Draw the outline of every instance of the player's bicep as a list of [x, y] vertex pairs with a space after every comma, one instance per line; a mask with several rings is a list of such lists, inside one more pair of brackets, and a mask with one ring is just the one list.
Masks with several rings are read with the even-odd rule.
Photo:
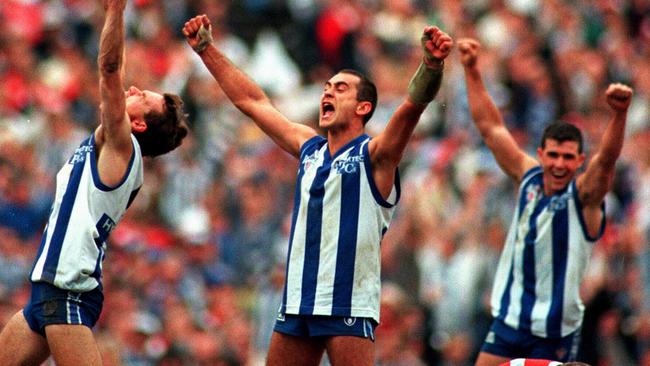
[[505, 173], [519, 183], [525, 172], [534, 166], [538, 165], [537, 161], [526, 153], [519, 147], [514, 138], [504, 126], [499, 126], [491, 128], [489, 132], [485, 133], [483, 137], [486, 144], [493, 154], [499, 166]]
[[600, 155], [596, 153], [587, 166], [584, 173], [579, 176], [576, 182], [581, 202], [585, 206], [599, 207], [608, 191], [609, 191], [613, 183], [614, 175], [614, 170], [606, 168], [600, 161]]
[[289, 120], [273, 106], [269, 103], [261, 104], [259, 103], [254, 106], [245, 109], [248, 116], [270, 137], [283, 149], [295, 157], [299, 157], [301, 146], [309, 139], [317, 135], [317, 132], [309, 126], [293, 122]]

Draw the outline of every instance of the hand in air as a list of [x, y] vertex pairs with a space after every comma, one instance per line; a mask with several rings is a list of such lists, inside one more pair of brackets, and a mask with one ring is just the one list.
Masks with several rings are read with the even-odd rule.
[[626, 111], [631, 103], [631, 98], [633, 93], [633, 89], [626, 85], [619, 83], [611, 83], [605, 93], [606, 94], [607, 102], [612, 109], [616, 111]]
[[182, 32], [188, 43], [197, 53], [201, 53], [213, 41], [211, 31], [210, 19], [205, 15], [200, 15], [192, 18], [185, 23]]
[[461, 62], [464, 67], [472, 67], [476, 64], [478, 57], [478, 53], [481, 46], [477, 40], [469, 38], [463, 38], [458, 41], [458, 49], [460, 53], [461, 58]]
[[436, 66], [442, 64], [444, 59], [449, 55], [453, 46], [453, 41], [451, 37], [437, 27], [433, 26], [429, 26], [424, 29], [421, 39], [421, 44], [424, 51], [424, 59], [427, 66]]

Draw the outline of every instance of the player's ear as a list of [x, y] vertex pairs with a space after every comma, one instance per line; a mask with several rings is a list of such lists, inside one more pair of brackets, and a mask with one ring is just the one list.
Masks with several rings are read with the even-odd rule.
[[143, 117], [139, 117], [131, 120], [131, 127], [133, 132], [136, 132], [141, 133], [147, 130], [147, 124]]
[[357, 103], [356, 110], [356, 114], [363, 116], [367, 115], [372, 109], [372, 104], [368, 101], [362, 101]]

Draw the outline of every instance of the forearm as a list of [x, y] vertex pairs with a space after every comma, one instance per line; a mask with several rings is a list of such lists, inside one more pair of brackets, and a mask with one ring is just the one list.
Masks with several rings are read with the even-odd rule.
[[479, 131], [483, 136], [487, 135], [493, 127], [501, 126], [503, 123], [498, 109], [492, 100], [483, 82], [481, 75], [476, 66], [464, 67], [470, 112], [472, 116], [473, 120]]
[[241, 70], [237, 67], [213, 45], [209, 45], [203, 52], [199, 53], [202, 60], [221, 88], [234, 105], [244, 113], [248, 115], [252, 112], [248, 107], [248, 103], [268, 101], [268, 98], [262, 89]]
[[103, 75], [119, 74], [122, 70], [124, 60], [124, 27], [123, 10], [115, 6], [110, 6], [106, 11], [105, 21], [100, 38], [100, 42], [98, 62], [100, 74]]
[[604, 132], [599, 146], [597, 152], [600, 164], [602, 164], [604, 168], [613, 170], [615, 164], [621, 152], [623, 145], [625, 130], [627, 111], [616, 111], [610, 122], [608, 124]]
[[414, 103], [425, 106], [433, 100], [437, 94], [441, 85], [444, 65], [443, 62], [429, 66], [423, 61], [410, 81], [408, 88], [409, 99]]

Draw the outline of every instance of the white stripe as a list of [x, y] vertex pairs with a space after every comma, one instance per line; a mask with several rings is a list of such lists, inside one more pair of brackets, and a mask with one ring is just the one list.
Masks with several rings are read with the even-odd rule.
[[[320, 247], [320, 253], [317, 282], [315, 297], [314, 314], [323, 315], [332, 315], [332, 310], [334, 285], [336, 270], [336, 262], [338, 253], [341, 209], [340, 200], [341, 196], [337, 193], [341, 191], [342, 176], [338, 174], [332, 169], [328, 178], [325, 183], [325, 190], [323, 200], [322, 209]], [[347, 157], [347, 153], [339, 155], [335, 161]]]
[[[364, 164], [360, 164], [361, 174], [359, 193], [359, 210], [357, 234], [359, 238], [364, 238], [368, 240], [359, 240], [356, 247], [354, 275], [351, 306], [353, 316], [370, 317], [379, 322], [379, 309], [374, 305], [380, 303], [379, 295], [381, 291], [380, 272], [380, 231], [382, 226], [388, 226], [392, 210], [379, 205], [375, 200], [368, 182], [366, 169]], [[382, 215], [377, 215], [377, 210], [381, 211]]]
[[364, 337], [367, 338], [368, 336], [366, 328], [367, 320], [368, 319], [363, 318], [363, 325]]
[[537, 237], [534, 247], [535, 265], [535, 297], [531, 317], [531, 329], [532, 333], [542, 337], [547, 337], [546, 320], [551, 306], [553, 289], [553, 249], [552, 230], [548, 227], [552, 226], [554, 212], [545, 207], [536, 219], [537, 232], [542, 234]]
[[288, 267], [286, 285], [287, 291], [286, 312], [292, 314], [298, 314], [302, 293], [302, 279], [304, 266], [306, 231], [307, 212], [309, 196], [309, 188], [314, 180], [317, 169], [323, 162], [322, 155], [319, 155], [318, 161], [313, 164], [312, 167], [305, 172], [301, 180], [301, 202], [296, 220], [291, 246], [291, 250], [287, 265]]
[[70, 306], [71, 308], [71, 305], [68, 299], [66, 299], [66, 319], [68, 324], [72, 324], [71, 316], [70, 315], [71, 311]]
[[525, 364], [525, 359], [521, 358], [519, 358], [517, 359], [511, 360], [509, 364], [511, 365], [509, 366], [524, 366]]

